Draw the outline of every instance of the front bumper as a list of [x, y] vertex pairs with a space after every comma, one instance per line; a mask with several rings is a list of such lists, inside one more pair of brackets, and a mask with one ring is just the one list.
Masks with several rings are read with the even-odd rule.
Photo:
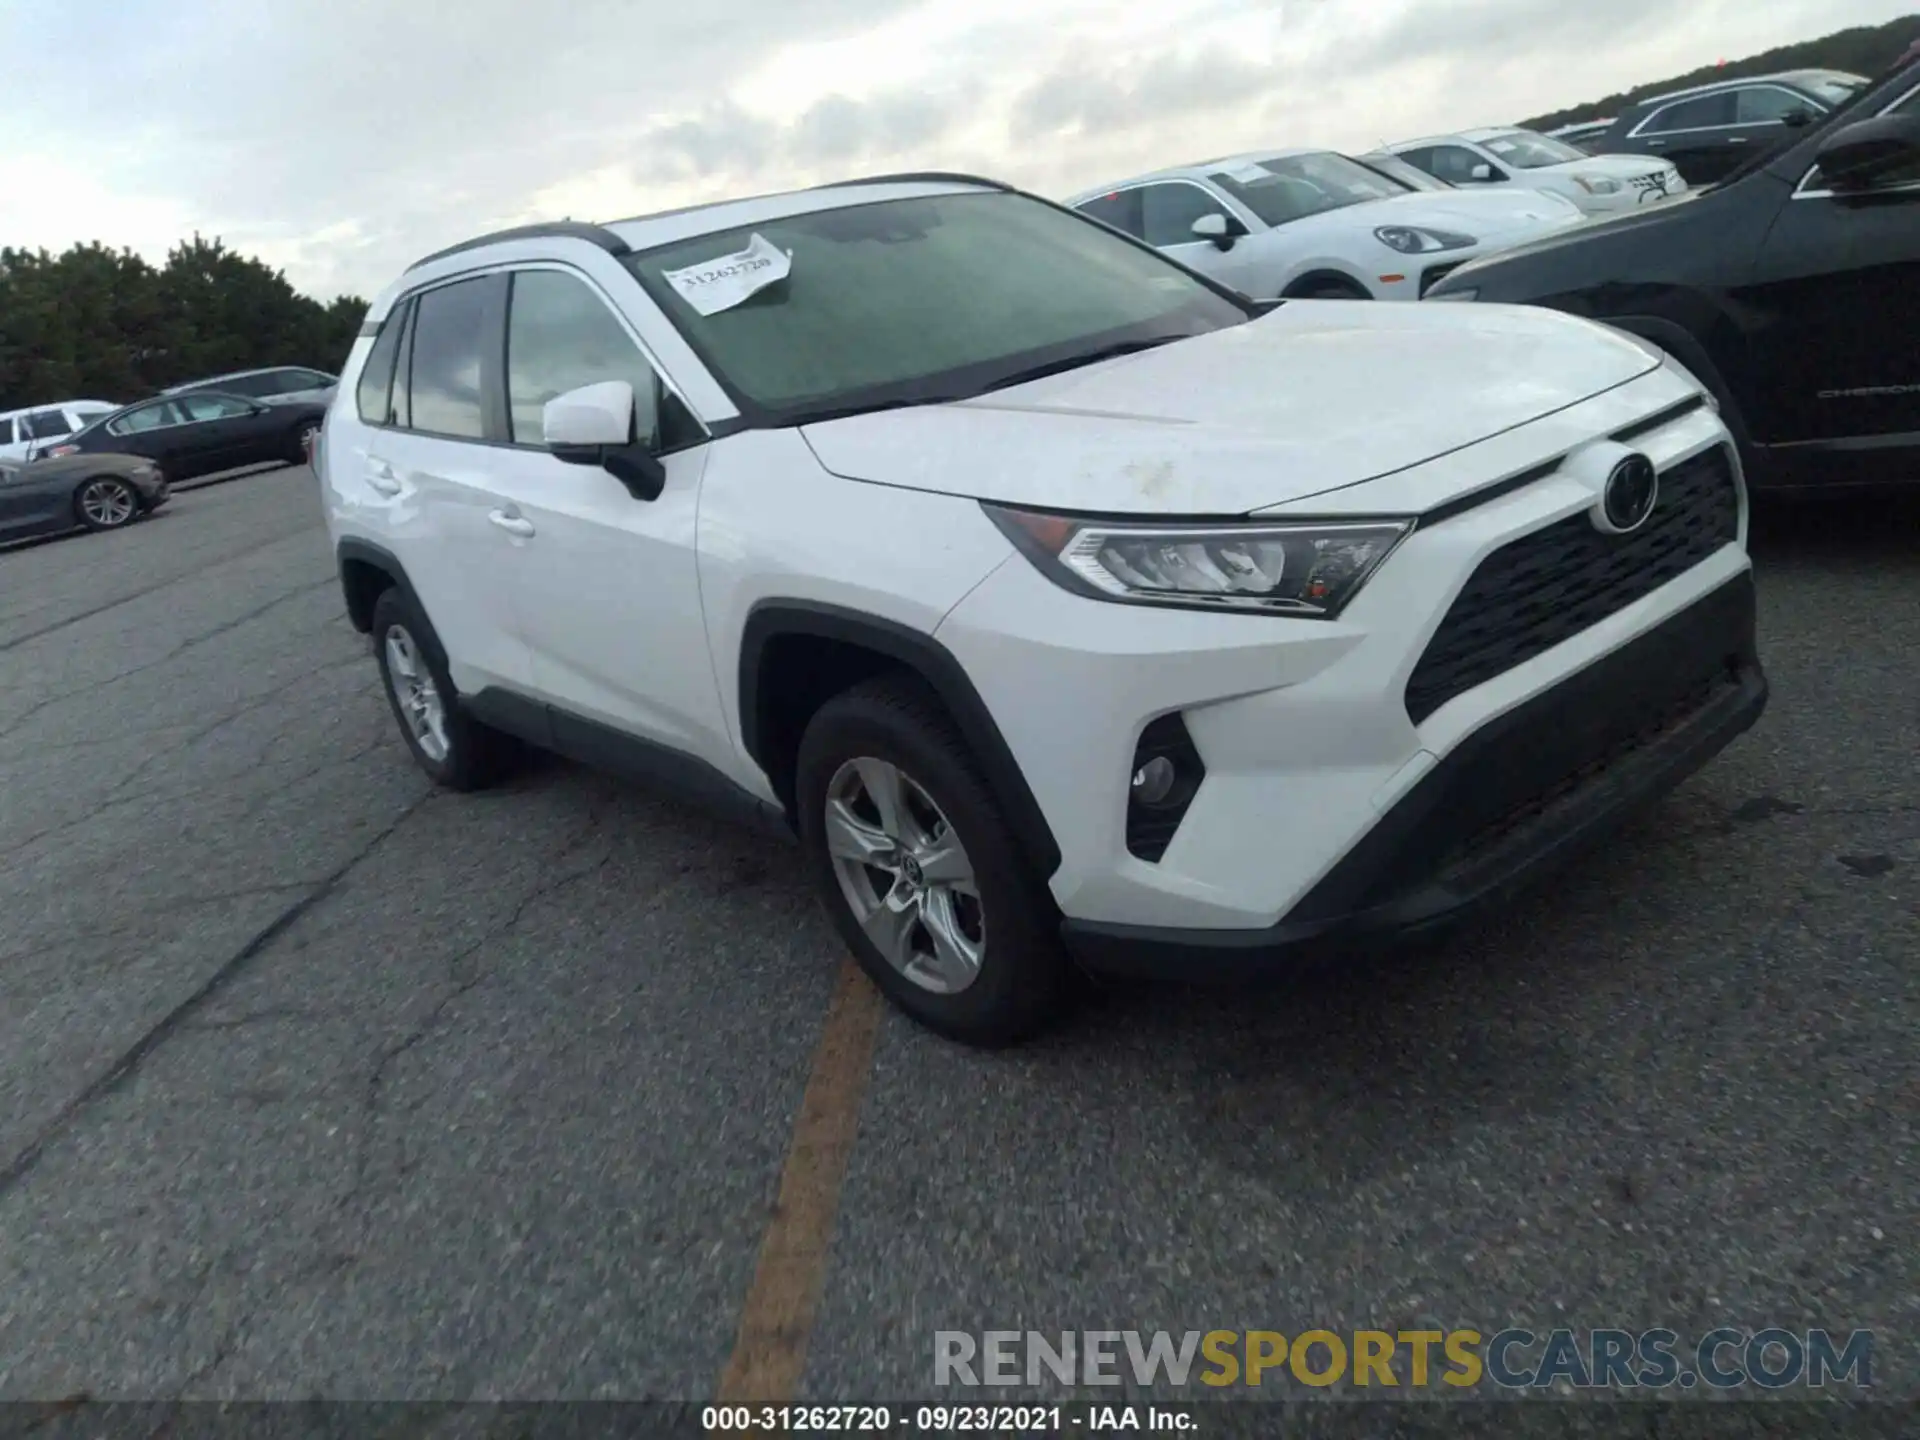
[[1256, 929], [1165, 928], [1067, 919], [1062, 932], [1076, 959], [1095, 973], [1204, 979], [1242, 976], [1321, 951], [1362, 947], [1442, 929], [1571, 859], [1643, 806], [1672, 789], [1758, 720], [1769, 688], [1755, 650], [1755, 602], [1751, 572], [1745, 572], [1618, 650], [1478, 730], [1431, 769], [1277, 925]]

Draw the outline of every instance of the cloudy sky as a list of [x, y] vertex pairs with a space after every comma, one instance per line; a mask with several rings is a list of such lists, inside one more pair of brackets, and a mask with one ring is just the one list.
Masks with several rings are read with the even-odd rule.
[[419, 254], [493, 226], [563, 216], [599, 219], [895, 168], [939, 168], [991, 173], [1052, 195], [1160, 165], [1261, 146], [1363, 147], [1421, 132], [1515, 119], [1779, 44], [1911, 12], [1910, 0], [983, 0], [65, 0], [0, 0], [0, 53], [12, 59], [0, 88], [1, 244], [57, 247], [92, 238], [157, 257], [194, 229], [269, 260], [310, 294], [371, 293]]

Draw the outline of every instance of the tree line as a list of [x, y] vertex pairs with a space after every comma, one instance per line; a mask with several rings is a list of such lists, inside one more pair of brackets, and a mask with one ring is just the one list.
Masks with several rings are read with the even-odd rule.
[[1908, 15], [1879, 26], [1850, 28], [1817, 39], [1772, 49], [1744, 59], [1698, 69], [1662, 82], [1645, 85], [1592, 102], [1519, 122], [1522, 128], [1542, 131], [1594, 119], [1610, 118], [1641, 98], [1717, 81], [1801, 69], [1829, 69], [1876, 78], [1891, 67], [1920, 35], [1920, 15]]
[[61, 253], [0, 247], [0, 411], [77, 398], [130, 402], [166, 387], [222, 372], [280, 365], [305, 365], [336, 373], [343, 366], [369, 303], [346, 295], [325, 304], [296, 292], [282, 272], [198, 235], [172, 249], [158, 268], [130, 250], [114, 250], [97, 243], [76, 245]]

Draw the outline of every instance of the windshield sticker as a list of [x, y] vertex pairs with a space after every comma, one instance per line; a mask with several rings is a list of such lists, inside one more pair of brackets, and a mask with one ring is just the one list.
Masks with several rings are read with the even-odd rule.
[[1496, 140], [1487, 143], [1486, 148], [1496, 154], [1503, 155], [1511, 153], [1517, 148], [1516, 142], [1509, 140]]
[[791, 253], [781, 251], [756, 232], [742, 251], [682, 269], [663, 272], [661, 277], [702, 316], [709, 316], [740, 305], [756, 293], [788, 277], [791, 269]]
[[1258, 164], [1245, 164], [1234, 168], [1226, 172], [1230, 179], [1243, 184], [1257, 183], [1274, 178], [1273, 173]]

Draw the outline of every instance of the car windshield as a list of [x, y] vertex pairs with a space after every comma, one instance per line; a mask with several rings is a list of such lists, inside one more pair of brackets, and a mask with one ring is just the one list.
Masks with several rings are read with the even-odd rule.
[[1805, 89], [1831, 106], [1843, 104], [1864, 89], [1869, 82], [1863, 77], [1837, 72], [1831, 72], [1805, 77], [1802, 82]]
[[1319, 152], [1232, 163], [1209, 175], [1209, 179], [1271, 227], [1357, 204], [1402, 196], [1412, 188], [1337, 153]]
[[[633, 256], [627, 263], [744, 412], [766, 424], [792, 424], [865, 409], [963, 398], [1121, 351], [1188, 337], [1245, 322], [1253, 312], [1176, 265], [1099, 224], [1027, 196], [1003, 192], [969, 192], [883, 201], [792, 216], [681, 241]], [[735, 276], [786, 272], [751, 292]]]
[[1362, 155], [1349, 158], [1373, 171], [1398, 182], [1409, 189], [1429, 192], [1451, 190], [1455, 188], [1447, 182], [1425, 173], [1399, 156], [1389, 152], [1368, 152]]
[[1586, 153], [1562, 141], [1524, 130], [1512, 130], [1492, 136], [1481, 142], [1484, 148], [1505, 163], [1517, 169], [1534, 169], [1588, 158]]

